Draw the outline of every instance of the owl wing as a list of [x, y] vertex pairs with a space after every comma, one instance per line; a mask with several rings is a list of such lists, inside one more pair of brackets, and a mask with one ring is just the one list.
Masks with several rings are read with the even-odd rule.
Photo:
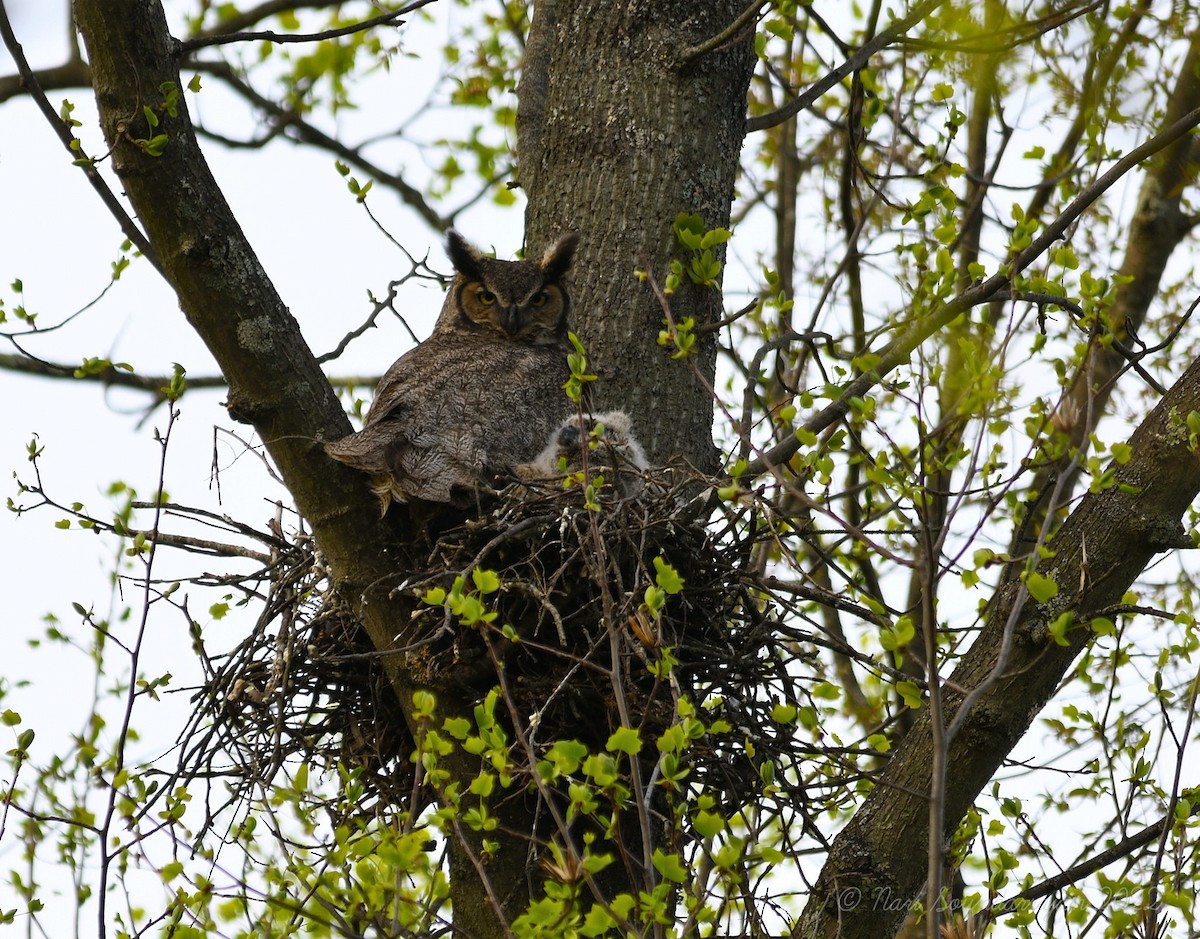
[[337, 441], [325, 443], [324, 448], [327, 454], [334, 459], [367, 473], [377, 475], [389, 472], [388, 448], [392, 445], [396, 428], [390, 426], [386, 422], [369, 426]]
[[380, 381], [362, 430], [324, 447], [331, 457], [374, 476], [377, 493], [386, 487], [397, 499], [415, 498], [432, 502], [456, 502], [480, 480], [487, 458], [482, 448], [483, 431], [475, 422], [463, 420], [464, 405], [448, 392], [459, 363], [452, 360], [462, 354], [439, 347], [437, 341], [428, 341], [398, 359]]
[[375, 476], [375, 491], [388, 490], [394, 498], [469, 504], [473, 493], [491, 474], [508, 472], [516, 465], [534, 458], [559, 420], [552, 416], [561, 413], [558, 403], [566, 373], [565, 355], [555, 347], [528, 347], [469, 335], [442, 336], [436, 333], [396, 362], [381, 379], [362, 431], [325, 446], [330, 456]]
[[405, 377], [409, 372], [408, 361], [415, 350], [411, 350], [394, 363], [377, 385], [375, 396], [366, 416], [362, 430], [334, 442], [325, 444], [325, 450], [333, 458], [362, 471], [375, 475], [388, 474], [393, 459], [388, 452], [406, 438], [404, 415], [409, 394]]

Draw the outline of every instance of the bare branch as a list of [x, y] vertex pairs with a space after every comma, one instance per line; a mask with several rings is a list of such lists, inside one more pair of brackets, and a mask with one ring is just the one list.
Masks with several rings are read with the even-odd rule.
[[[42, 91], [89, 87], [91, 83], [91, 69], [83, 60], [71, 60], [61, 65], [43, 69], [33, 70], [32, 74]], [[0, 103], [29, 93], [28, 77], [22, 74], [0, 76]]]
[[[1011, 913], [1016, 909], [1019, 901], [1040, 899], [1080, 881], [1116, 861], [1129, 856], [1159, 838], [1174, 820], [1169, 816], [1158, 819], [1137, 833], [1123, 840], [1086, 861], [1072, 867], [1063, 872], [1021, 892], [1006, 900], [988, 907], [984, 912], [992, 919]], [[1200, 806], [1195, 806], [1190, 814], [1190, 818], [1200, 814]]]
[[204, 38], [227, 34], [231, 31], [242, 31], [264, 20], [282, 13], [308, 9], [317, 10], [341, 5], [345, 0], [311, 0], [311, 2], [296, 2], [296, 0], [267, 0], [256, 6], [221, 19], [212, 25], [197, 32], [193, 39]]
[[349, 26], [331, 29], [315, 33], [281, 33], [269, 30], [213, 34], [186, 40], [180, 43], [179, 52], [186, 54], [205, 47], [250, 41], [265, 41], [283, 44], [290, 43], [316, 42], [361, 32], [383, 25], [399, 27], [404, 23], [398, 18], [435, 0], [415, 0], [415, 2], [400, 10], [387, 13]]
[[17, 66], [23, 84], [39, 109], [83, 172], [127, 237], [161, 274], [163, 270], [156, 252], [145, 235], [125, 210], [123, 205], [101, 176], [92, 162], [82, 157], [81, 151], [76, 149], [77, 142], [69, 127], [57, 114], [48, 100], [38, 80], [36, 73], [32, 70], [12, 29], [4, 2], [0, 0], [0, 36]]
[[[0, 353], [0, 370], [53, 379], [66, 379], [74, 381], [142, 391], [159, 396], [172, 380], [171, 376], [139, 374], [112, 366], [96, 372], [77, 374], [77, 366], [45, 361], [27, 356]], [[328, 378], [334, 388], [358, 388], [372, 386], [378, 381], [379, 375], [347, 375]], [[226, 388], [228, 384], [223, 376], [217, 375], [187, 376], [186, 385], [189, 390]]]
[[863, 68], [874, 54], [899, 39], [912, 27], [943, 4], [946, 0], [927, 0], [915, 8], [908, 16], [896, 21], [865, 44], [853, 55], [802, 94], [785, 106], [771, 113], [747, 119], [746, 133], [765, 129], [778, 125], [808, 107], [848, 75]]
[[[77, 374], [77, 366], [51, 362], [27, 356], [11, 354], [0, 354], [0, 370], [15, 372], [47, 378], [68, 379], [116, 387], [124, 387], [159, 394], [172, 383], [169, 376], [144, 375], [111, 366], [95, 373]], [[188, 388], [212, 388], [225, 386], [225, 380], [218, 376], [199, 376], [187, 378]]]
[[349, 146], [332, 137], [305, 121], [300, 116], [259, 93], [247, 83], [226, 62], [194, 62], [190, 66], [203, 73], [212, 75], [224, 82], [233, 90], [272, 118], [285, 129], [292, 129], [299, 141], [327, 150], [371, 176], [375, 181], [396, 191], [404, 202], [416, 211], [432, 228], [441, 233], [453, 226], [453, 214], [444, 217], [430, 205], [420, 191], [406, 182], [401, 176], [386, 170], [366, 158], [359, 148]]
[[[1077, 196], [1038, 238], [1016, 256], [1009, 265], [987, 279], [964, 291], [933, 314], [915, 323], [880, 352], [880, 361], [875, 370], [863, 374], [847, 385], [843, 395], [804, 422], [804, 429], [818, 433], [848, 414], [851, 398], [864, 396], [888, 374], [906, 361], [916, 348], [960, 314], [993, 298], [1009, 288], [1013, 276], [1025, 270], [1053, 244], [1106, 191], [1125, 175], [1153, 155], [1187, 134], [1200, 123], [1200, 108], [1196, 108], [1116, 162], [1111, 168]], [[752, 478], [784, 463], [799, 450], [800, 442], [793, 436], [774, 446], [747, 467], [742, 478]]]

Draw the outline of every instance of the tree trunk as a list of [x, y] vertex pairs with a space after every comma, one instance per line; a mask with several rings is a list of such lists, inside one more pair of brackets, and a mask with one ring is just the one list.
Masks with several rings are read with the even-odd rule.
[[[730, 26], [745, 6], [743, 0], [696, 3], [691, 0], [630, 0], [622, 2], [537, 3], [520, 88], [519, 177], [528, 197], [525, 237], [535, 253], [564, 230], [579, 230], [583, 237], [573, 280], [574, 321], [600, 378], [593, 389], [595, 408], [627, 410], [652, 463], [661, 465], [681, 457], [707, 472], [716, 469], [712, 430], [716, 335], [703, 335], [690, 362], [675, 360], [656, 341], [665, 315], [649, 284], [639, 283], [633, 272], [646, 268], [662, 286], [672, 258], [691, 259], [676, 241], [671, 225], [679, 213], [699, 213], [707, 229], [728, 227], [744, 132], [747, 90], [754, 66], [753, 24], [707, 52], [688, 53]], [[686, 277], [669, 302], [676, 321], [691, 316], [699, 327], [722, 318], [720, 286], [701, 287]]]

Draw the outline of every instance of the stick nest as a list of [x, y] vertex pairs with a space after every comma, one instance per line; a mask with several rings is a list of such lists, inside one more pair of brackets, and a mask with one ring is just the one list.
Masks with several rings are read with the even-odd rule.
[[[813, 649], [787, 598], [776, 597], [754, 570], [770, 531], [752, 500], [725, 505], [691, 479], [653, 479], [638, 498], [586, 506], [579, 490], [511, 486], [470, 518], [437, 519], [425, 563], [397, 573], [397, 590], [412, 600], [416, 640], [397, 652], [418, 686], [476, 701], [499, 685], [515, 742], [524, 743], [529, 765], [556, 740], [575, 739], [598, 751], [619, 726], [638, 727], [646, 753], [654, 753], [654, 739], [678, 719], [677, 701], [686, 696], [710, 730], [687, 751], [690, 784], [702, 786], [731, 812], [756, 799], [767, 777], [777, 789], [802, 794], [797, 760], [813, 750], [795, 743], [794, 731], [771, 716], [777, 704], [803, 705], [813, 679]], [[418, 810], [423, 799], [414, 783], [413, 739], [377, 649], [330, 585], [309, 538], [292, 538], [270, 569], [267, 601], [254, 632], [215, 667], [196, 718], [210, 729], [192, 750], [189, 765], [212, 764], [217, 747], [233, 755], [244, 783], [266, 783], [290, 759], [359, 769], [363, 793], [358, 809], [366, 811], [373, 800]], [[461, 598], [478, 600], [487, 616], [471, 624], [464, 623]]]

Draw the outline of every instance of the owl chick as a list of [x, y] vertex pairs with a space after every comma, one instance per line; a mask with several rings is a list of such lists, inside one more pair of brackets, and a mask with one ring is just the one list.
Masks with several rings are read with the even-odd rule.
[[602, 475], [608, 485], [613, 486], [619, 498], [635, 498], [643, 491], [644, 481], [641, 474], [649, 467], [643, 448], [632, 432], [630, 416], [623, 411], [615, 410], [583, 417], [582, 424], [579, 414], [569, 415], [553, 432], [545, 446], [533, 461], [516, 467], [517, 474], [524, 479], [563, 480], [572, 481], [583, 469], [584, 450], [590, 476]]
[[447, 235], [447, 250], [456, 272], [431, 336], [398, 359], [381, 379], [361, 431], [324, 446], [331, 457], [370, 474], [384, 513], [393, 499], [469, 505], [474, 491], [491, 478], [535, 457], [549, 434], [559, 425], [568, 370], [566, 355], [570, 302], [564, 279], [579, 240], [572, 234], [560, 238], [539, 261], [504, 261], [488, 257], [453, 230]]

